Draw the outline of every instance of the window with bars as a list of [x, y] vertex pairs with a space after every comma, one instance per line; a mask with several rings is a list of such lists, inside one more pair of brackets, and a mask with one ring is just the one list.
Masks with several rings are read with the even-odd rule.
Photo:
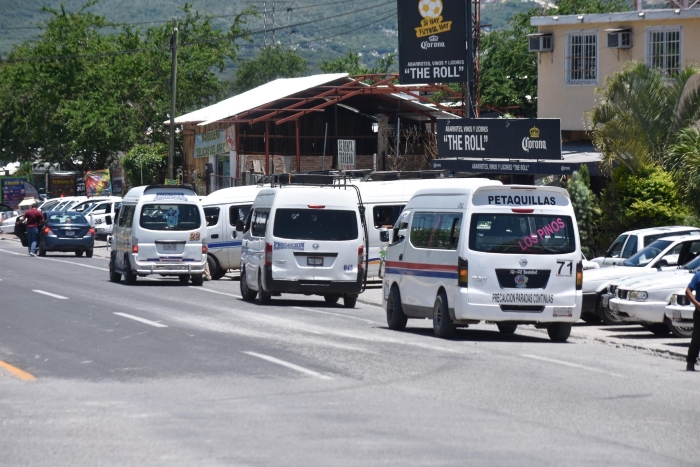
[[666, 27], [662, 28], [650, 28], [646, 30], [646, 52], [645, 61], [647, 66], [660, 69], [668, 77], [675, 76], [679, 73], [681, 66], [681, 27]]
[[572, 85], [589, 84], [597, 85], [597, 40], [598, 30], [588, 30], [586, 31], [574, 31], [567, 33], [566, 60], [566, 65], [565, 76], [566, 84]]

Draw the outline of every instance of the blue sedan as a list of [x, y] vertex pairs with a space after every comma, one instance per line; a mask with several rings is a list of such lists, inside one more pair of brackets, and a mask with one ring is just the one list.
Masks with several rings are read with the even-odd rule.
[[56, 211], [49, 211], [44, 214], [46, 221], [40, 232], [38, 251], [38, 256], [45, 256], [47, 251], [74, 252], [76, 256], [82, 256], [84, 252], [89, 259], [93, 254], [95, 231], [83, 215], [77, 212], [69, 211], [64, 212]]

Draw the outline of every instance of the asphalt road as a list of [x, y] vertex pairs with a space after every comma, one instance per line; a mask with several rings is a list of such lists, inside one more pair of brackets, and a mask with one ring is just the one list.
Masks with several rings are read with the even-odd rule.
[[500, 335], [494, 326], [482, 325], [459, 331], [455, 340], [436, 340], [428, 321], [410, 321], [406, 333], [387, 330], [382, 308], [361, 303], [354, 309], [327, 305], [320, 297], [282, 296], [265, 307], [240, 300], [237, 280], [206, 282], [203, 287], [183, 286], [169, 278], [142, 279], [133, 287], [108, 282], [107, 260], [58, 254], [32, 259], [17, 242], [0, 242], [0, 466], [58, 466], [391, 465], [695, 465], [700, 465], [700, 373], [686, 373], [682, 362], [590, 341], [577, 340], [555, 345], [543, 333], [522, 328], [513, 336]]

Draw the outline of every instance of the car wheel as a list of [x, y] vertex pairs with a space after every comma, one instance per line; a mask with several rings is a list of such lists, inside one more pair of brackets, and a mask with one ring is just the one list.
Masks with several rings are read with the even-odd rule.
[[387, 307], [386, 311], [388, 327], [393, 330], [403, 330], [406, 326], [408, 318], [403, 311], [401, 301], [399, 288], [395, 286], [391, 290], [387, 302]]
[[87, 250], [86, 250], [85, 254], [87, 258], [92, 258], [93, 256], [93, 250], [91, 249]]
[[517, 329], [518, 325], [514, 323], [497, 323], [497, 326], [500, 333], [507, 334], [514, 334]]
[[339, 296], [334, 294], [325, 294], [324, 297], [325, 302], [329, 304], [336, 304], [339, 300]]
[[240, 290], [242, 297], [243, 301], [253, 301], [257, 294], [257, 292], [249, 288], [246, 278], [245, 269], [241, 269], [240, 276]]
[[202, 286], [204, 281], [204, 279], [203, 275], [199, 274], [195, 275], [192, 275], [191, 277], [192, 285], [197, 286]]
[[668, 326], [673, 336], [681, 338], [692, 338], [693, 327], [675, 326], [669, 322]]
[[433, 325], [435, 336], [441, 338], [448, 338], [454, 335], [456, 328], [449, 314], [447, 299], [445, 293], [439, 293], [436, 298], [433, 310]]
[[343, 298], [343, 304], [345, 308], [353, 308], [356, 306], [357, 298], [359, 298], [355, 295], [345, 295]]
[[41, 246], [39, 246], [38, 251], [38, 256], [43, 257], [47, 256], [46, 255], [46, 250]]
[[668, 335], [671, 332], [668, 326], [665, 322], [663, 323], [642, 324], [643, 327], [655, 335], [660, 337]]
[[113, 254], [110, 258], [109, 265], [109, 280], [112, 282], [117, 283], [121, 281], [121, 274], [117, 273], [115, 270], [115, 259]]
[[269, 304], [271, 301], [271, 295], [268, 293], [264, 292], [264, 290], [262, 284], [262, 271], [260, 271], [258, 277], [258, 299], [260, 304], [263, 305]]
[[547, 332], [550, 338], [554, 342], [566, 342], [570, 336], [572, 325], [571, 323], [555, 323], [547, 325]]
[[188, 275], [179, 275], [178, 278], [181, 284], [188, 284], [190, 280], [190, 276]]
[[82, 257], [83, 253], [83, 251], [81, 250], [77, 250], [79, 251], [75, 251], [74, 253], [76, 257]]
[[600, 306], [600, 300], [596, 306], [598, 311], [598, 315], [603, 322], [607, 325], [614, 325], [621, 324], [622, 320], [617, 316], [609, 311], [607, 307]]
[[135, 285], [137, 281], [137, 275], [132, 271], [130, 263], [127, 255], [125, 255], [124, 260], [124, 278], [127, 285]]

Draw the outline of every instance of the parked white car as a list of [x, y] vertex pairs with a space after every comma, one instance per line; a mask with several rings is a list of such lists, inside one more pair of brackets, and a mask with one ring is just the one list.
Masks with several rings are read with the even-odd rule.
[[673, 326], [680, 328], [683, 332], [687, 333], [689, 330], [692, 335], [692, 330], [694, 326], [694, 319], [693, 319], [695, 308], [686, 295], [686, 287], [676, 291], [671, 297], [670, 304], [667, 306], [665, 311], [666, 317]]
[[675, 226], [659, 227], [635, 230], [626, 232], [622, 234], [614, 241], [606, 252], [598, 252], [598, 257], [591, 260], [597, 263], [602, 267], [608, 267], [622, 264], [626, 259], [631, 257], [658, 239], [671, 236], [687, 235], [691, 234], [700, 235], [700, 229], [695, 227]]
[[654, 242], [618, 266], [583, 271], [583, 300], [582, 319], [588, 322], [595, 322], [601, 319], [607, 324], [612, 325], [620, 322], [617, 316], [611, 313], [601, 302], [609, 286], [613, 281], [627, 277], [658, 273], [663, 270], [676, 269], [679, 264], [683, 264], [695, 258], [696, 252], [700, 252], [700, 235], [688, 235], [663, 238]]

